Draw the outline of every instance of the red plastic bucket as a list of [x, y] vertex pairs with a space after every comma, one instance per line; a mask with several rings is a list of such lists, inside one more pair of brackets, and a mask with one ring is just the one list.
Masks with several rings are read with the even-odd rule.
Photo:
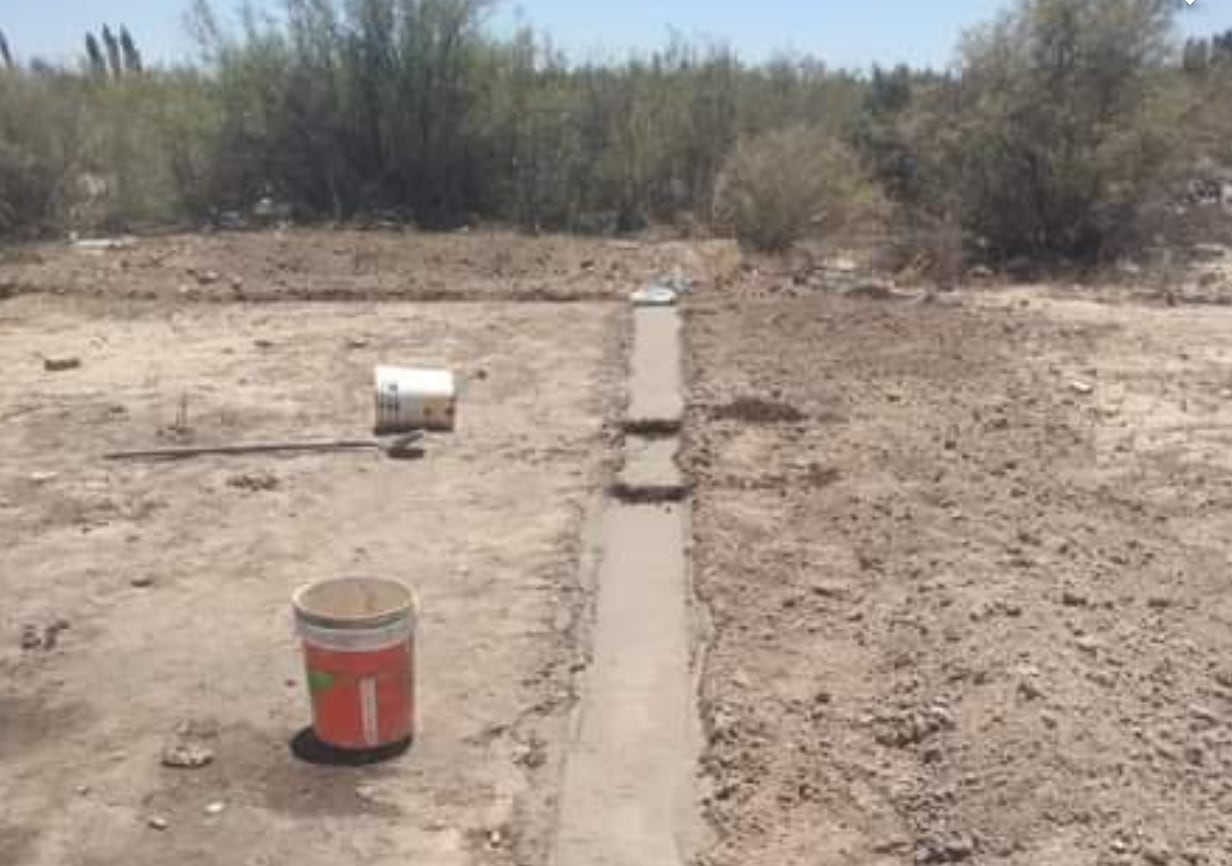
[[418, 606], [414, 591], [395, 581], [371, 578], [346, 578], [320, 582], [300, 589], [293, 598], [297, 632], [302, 639], [313, 715], [313, 731], [319, 741], [334, 748], [352, 751], [369, 751], [411, 741], [415, 734], [414, 635]]

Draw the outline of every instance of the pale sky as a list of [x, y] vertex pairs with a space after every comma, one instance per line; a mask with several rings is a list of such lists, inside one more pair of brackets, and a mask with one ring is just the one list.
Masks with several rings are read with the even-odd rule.
[[[1004, 0], [761, 0], [739, 3], [707, 0], [504, 0], [492, 17], [492, 27], [506, 31], [517, 17], [552, 34], [555, 43], [576, 59], [620, 57], [630, 49], [644, 50], [664, 44], [673, 30], [688, 38], [726, 42], [748, 60], [759, 60], [779, 51], [814, 54], [831, 66], [866, 68], [873, 63], [944, 66], [951, 61], [961, 30], [991, 18], [1005, 4]], [[0, 26], [19, 58], [36, 56], [69, 61], [80, 55], [85, 31], [105, 24], [127, 25], [147, 58], [163, 62], [189, 58], [193, 49], [182, 22], [185, 0], [0, 0]], [[1179, 14], [1183, 34], [1204, 35], [1232, 29], [1232, 0], [1198, 0]], [[235, 0], [222, 0], [214, 5], [224, 12], [235, 8]]]

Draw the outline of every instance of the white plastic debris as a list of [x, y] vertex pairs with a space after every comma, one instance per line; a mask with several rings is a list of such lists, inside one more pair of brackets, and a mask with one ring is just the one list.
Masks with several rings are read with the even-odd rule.
[[630, 298], [634, 306], [672, 306], [676, 304], [678, 299], [678, 294], [676, 290], [666, 286], [656, 285], [641, 289], [633, 293]]

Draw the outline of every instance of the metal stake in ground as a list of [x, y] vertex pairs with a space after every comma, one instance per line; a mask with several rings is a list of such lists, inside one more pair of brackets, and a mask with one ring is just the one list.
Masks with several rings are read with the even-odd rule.
[[139, 451], [114, 452], [103, 455], [105, 460], [169, 460], [218, 455], [245, 455], [269, 453], [324, 453], [338, 451], [376, 449], [395, 459], [403, 459], [419, 456], [419, 450], [412, 447], [423, 438], [423, 431], [414, 431], [396, 437], [356, 440], [328, 440], [312, 442], [276, 442], [203, 447], [180, 447]]

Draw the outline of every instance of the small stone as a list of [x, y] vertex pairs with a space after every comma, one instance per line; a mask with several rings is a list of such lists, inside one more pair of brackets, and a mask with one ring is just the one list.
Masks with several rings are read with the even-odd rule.
[[280, 485], [278, 477], [268, 472], [263, 471], [255, 473], [245, 473], [229, 477], [226, 484], [232, 488], [252, 493], [265, 492], [271, 492], [277, 490]]
[[1038, 700], [1044, 697], [1044, 693], [1037, 683], [1033, 680], [1024, 678], [1019, 682], [1018, 689], [1019, 694], [1028, 701]]
[[22, 650], [30, 651], [42, 648], [43, 644], [42, 636], [37, 626], [27, 624], [22, 627], [20, 645]]
[[1201, 706], [1195, 705], [1190, 707], [1190, 712], [1193, 717], [1208, 725], [1213, 726], [1219, 724], [1219, 717], [1212, 711], [1208, 708]]
[[365, 338], [352, 338], [347, 341], [347, 348], [353, 350], [358, 350], [368, 348], [370, 344], [369, 340]]
[[78, 357], [70, 356], [65, 356], [61, 357], [44, 357], [44, 369], [48, 372], [63, 372], [80, 368], [82, 364]]
[[1089, 395], [1093, 394], [1095, 389], [1094, 386], [1089, 383], [1078, 380], [1070, 382], [1070, 390], [1079, 395]]
[[1148, 600], [1148, 606], [1154, 610], [1166, 610], [1172, 606], [1171, 600], [1160, 596], [1152, 597]]
[[35, 472], [30, 474], [29, 479], [32, 483], [42, 485], [59, 479], [59, 473], [53, 472]]
[[147, 825], [151, 828], [158, 831], [166, 831], [169, 827], [169, 822], [165, 818], [158, 816], [152, 816], [147, 821]]
[[87, 796], [91, 791], [90, 786], [86, 785], [78, 785], [75, 790], [79, 796]]
[[1165, 866], [1172, 862], [1172, 858], [1171, 851], [1165, 847], [1159, 846], [1151, 846], [1144, 849], [1142, 853], [1144, 861], [1152, 866]]
[[1100, 648], [1100, 644], [1095, 638], [1088, 636], [1079, 637], [1075, 642], [1078, 649], [1086, 654], [1093, 655], [1097, 654]]
[[1093, 671], [1086, 676], [1088, 680], [1104, 688], [1113, 688], [1116, 684], [1116, 679], [1112, 674], [1105, 671]]
[[188, 742], [178, 742], [164, 749], [161, 759], [163, 765], [171, 768], [182, 769], [198, 769], [206, 766], [214, 760], [214, 751], [198, 743]]
[[811, 587], [813, 594], [824, 598], [835, 599], [840, 599], [845, 598], [850, 590], [849, 585], [838, 581], [817, 581]]
[[1089, 599], [1085, 596], [1072, 590], [1065, 590], [1062, 595], [1062, 602], [1064, 606], [1071, 607], [1086, 607], [1089, 603]]
[[130, 582], [130, 587], [142, 589], [149, 588], [153, 586], [155, 582], [154, 578], [150, 576], [139, 576], [131, 579]]
[[218, 272], [211, 270], [197, 272], [197, 280], [202, 285], [210, 285], [218, 282], [221, 278]]
[[224, 812], [227, 807], [226, 803], [218, 800], [207, 805], [204, 810], [207, 815], [216, 816]]

